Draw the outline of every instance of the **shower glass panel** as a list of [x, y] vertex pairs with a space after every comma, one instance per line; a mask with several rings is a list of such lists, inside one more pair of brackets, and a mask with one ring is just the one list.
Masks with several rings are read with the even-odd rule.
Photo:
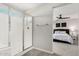
[[9, 13], [10, 17], [10, 36], [12, 51], [11, 49], [12, 55], [14, 55], [22, 51], [23, 41], [23, 14], [20, 12], [14, 9], [10, 9], [10, 13], [9, 11], [10, 15]]
[[32, 46], [32, 17], [30, 16], [25, 16], [24, 23], [24, 49], [25, 49]]

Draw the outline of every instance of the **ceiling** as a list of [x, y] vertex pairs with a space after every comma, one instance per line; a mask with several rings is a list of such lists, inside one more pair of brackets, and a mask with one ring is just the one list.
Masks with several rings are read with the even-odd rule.
[[44, 4], [38, 3], [10, 3], [7, 5], [9, 5], [13, 7], [17, 8], [23, 11], [26, 11], [30, 9], [33, 9], [42, 5]]
[[45, 15], [51, 13], [52, 7], [55, 7], [61, 5], [63, 3], [11, 3], [7, 4], [9, 5], [24, 12], [27, 14], [29, 14], [33, 16]]

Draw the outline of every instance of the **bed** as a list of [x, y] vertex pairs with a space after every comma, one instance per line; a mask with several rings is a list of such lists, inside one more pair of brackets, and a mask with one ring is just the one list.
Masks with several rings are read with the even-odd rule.
[[66, 43], [73, 44], [73, 40], [71, 36], [70, 35], [69, 29], [54, 29], [53, 37], [53, 41], [58, 42]]

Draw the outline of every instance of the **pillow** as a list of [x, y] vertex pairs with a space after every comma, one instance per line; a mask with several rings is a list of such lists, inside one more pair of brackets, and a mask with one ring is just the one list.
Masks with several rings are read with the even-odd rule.
[[59, 31], [55, 31], [55, 34], [59, 34], [61, 32]]
[[60, 31], [60, 34], [66, 34], [66, 32], [64, 31]]
[[67, 32], [63, 31], [55, 31], [55, 34], [65, 34]]

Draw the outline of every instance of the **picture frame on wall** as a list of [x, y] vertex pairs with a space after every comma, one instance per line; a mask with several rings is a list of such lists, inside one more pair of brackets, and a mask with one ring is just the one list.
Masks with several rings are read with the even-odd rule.
[[60, 27], [60, 23], [56, 23], [56, 27]]
[[66, 22], [62, 23], [61, 22], [61, 27], [66, 27], [67, 26]]

